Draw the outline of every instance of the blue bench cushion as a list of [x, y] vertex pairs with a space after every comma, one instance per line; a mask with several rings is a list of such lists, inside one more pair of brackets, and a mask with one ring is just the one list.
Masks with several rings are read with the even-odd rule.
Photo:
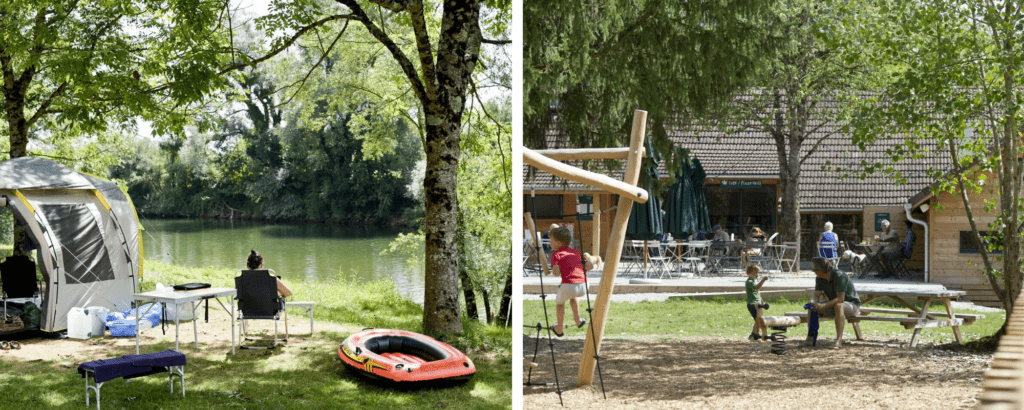
[[161, 352], [137, 355], [126, 355], [119, 358], [104, 359], [83, 363], [78, 367], [78, 372], [85, 378], [87, 371], [93, 371], [96, 384], [120, 377], [127, 379], [165, 372], [163, 367], [174, 366], [182, 366], [186, 364], [186, 356], [173, 350], [166, 350]]

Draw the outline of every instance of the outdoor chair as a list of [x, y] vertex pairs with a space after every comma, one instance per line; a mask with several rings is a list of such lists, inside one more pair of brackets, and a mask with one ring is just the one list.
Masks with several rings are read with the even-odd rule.
[[[278, 338], [277, 324], [284, 312], [284, 299], [278, 295], [277, 284], [277, 277], [270, 274], [270, 270], [243, 270], [239, 276], [235, 277], [236, 298], [238, 302], [238, 320], [240, 328], [240, 349], [271, 349], [275, 347], [277, 342], [287, 342], [288, 330], [286, 325], [284, 338]], [[258, 338], [249, 336], [246, 321], [249, 320], [274, 320], [274, 338]], [[241, 344], [247, 341], [270, 341], [272, 346], [248, 346]]]
[[912, 276], [906, 266], [907, 261], [909, 260], [913, 253], [913, 248], [908, 248], [904, 245], [901, 245], [901, 251], [898, 258], [893, 261], [892, 274], [898, 277], [908, 277]]
[[782, 254], [780, 258], [780, 263], [788, 273], [799, 269], [799, 262], [796, 258], [799, 244], [794, 241], [790, 242], [783, 242], [784, 249], [782, 250]]
[[4, 310], [0, 321], [5, 320], [7, 314], [6, 310], [8, 299], [17, 299], [34, 298], [40, 288], [36, 279], [36, 265], [28, 256], [22, 255], [20, 256], [10, 256], [2, 263], [0, 263], [0, 283], [2, 283], [2, 293], [0, 293], [0, 299], [2, 299]]
[[833, 268], [837, 268], [840, 259], [840, 255], [837, 248], [837, 244], [835, 242], [827, 241], [822, 241], [817, 243], [818, 249], [818, 255], [826, 259]]
[[663, 278], [666, 273], [667, 273], [671, 279], [671, 266], [670, 268], [671, 259], [661, 247], [661, 242], [656, 240], [647, 241], [647, 251], [648, 269], [652, 269], [659, 274], [659, 278]]
[[28, 256], [24, 255], [18, 256], [10, 256], [2, 263], [0, 263], [0, 282], [2, 282], [2, 289], [7, 298], [33, 298], [39, 289], [38, 283], [36, 279], [36, 265]]

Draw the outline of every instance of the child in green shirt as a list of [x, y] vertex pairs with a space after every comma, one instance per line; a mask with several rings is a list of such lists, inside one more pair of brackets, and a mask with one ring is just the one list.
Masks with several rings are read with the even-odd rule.
[[[763, 319], [763, 311], [768, 309], [769, 305], [762, 300], [759, 291], [762, 286], [767, 279], [767, 277], [762, 278], [760, 282], [755, 285], [755, 280], [761, 270], [760, 266], [756, 265], [749, 265], [746, 271], [748, 278], [745, 284], [747, 308], [754, 321], [752, 332], [747, 340], [753, 341], [768, 340], [768, 335], [767, 328]], [[763, 333], [763, 336], [758, 333]]]

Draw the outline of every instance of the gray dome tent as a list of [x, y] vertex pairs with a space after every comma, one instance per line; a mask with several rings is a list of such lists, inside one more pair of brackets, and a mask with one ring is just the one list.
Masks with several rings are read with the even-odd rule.
[[11, 210], [19, 224], [25, 229], [27, 238], [36, 248], [35, 258], [43, 277], [40, 330], [51, 332], [67, 329], [67, 313], [74, 307], [102, 306], [115, 311], [128, 308], [142, 273], [141, 227], [130, 199], [112, 182], [81, 173], [51, 160], [33, 157], [23, 157], [0, 162], [0, 205]]

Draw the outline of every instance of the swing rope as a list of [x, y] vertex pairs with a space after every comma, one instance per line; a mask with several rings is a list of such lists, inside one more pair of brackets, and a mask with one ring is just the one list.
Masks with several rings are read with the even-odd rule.
[[[594, 329], [594, 325], [592, 313], [593, 309], [591, 303], [589, 288], [589, 279], [587, 274], [586, 265], [587, 261], [583, 256], [583, 252], [585, 248], [584, 243], [584, 236], [582, 230], [582, 225], [578, 213], [576, 219], [580, 238], [579, 239], [581, 260], [584, 270], [585, 285], [587, 298], [587, 309], [590, 325], [589, 327], [591, 335], [590, 335], [596, 346], [597, 341]], [[604, 399], [607, 399], [600, 364], [600, 355], [595, 347], [595, 353], [594, 357]], [[580, 205], [578, 193], [576, 196], [576, 205], [578, 210]]]
[[[532, 238], [535, 243], [535, 255], [542, 270], [540, 274], [541, 295], [545, 324], [545, 329], [547, 329], [547, 335], [549, 348], [552, 360], [556, 391], [559, 397], [560, 405], [564, 406], [564, 402], [562, 398], [562, 390], [560, 386], [557, 369], [557, 363], [555, 359], [554, 344], [551, 333], [553, 332], [551, 327], [546, 304], [546, 299], [547, 295], [544, 290], [543, 277], [544, 276], [543, 267], [544, 262], [541, 257], [542, 250], [539, 238]], [[536, 206], [535, 193], [531, 189], [531, 198], [533, 198], [533, 215], [531, 215], [531, 221], [536, 211]], [[528, 374], [527, 385], [533, 385], [530, 378], [532, 375], [532, 367]], [[540, 323], [537, 323], [537, 330], [538, 332], [537, 343], [539, 346]], [[536, 236], [536, 223], [533, 222], [534, 229], [530, 234]], [[537, 350], [535, 345], [535, 351], [534, 358], [536, 360]]]

